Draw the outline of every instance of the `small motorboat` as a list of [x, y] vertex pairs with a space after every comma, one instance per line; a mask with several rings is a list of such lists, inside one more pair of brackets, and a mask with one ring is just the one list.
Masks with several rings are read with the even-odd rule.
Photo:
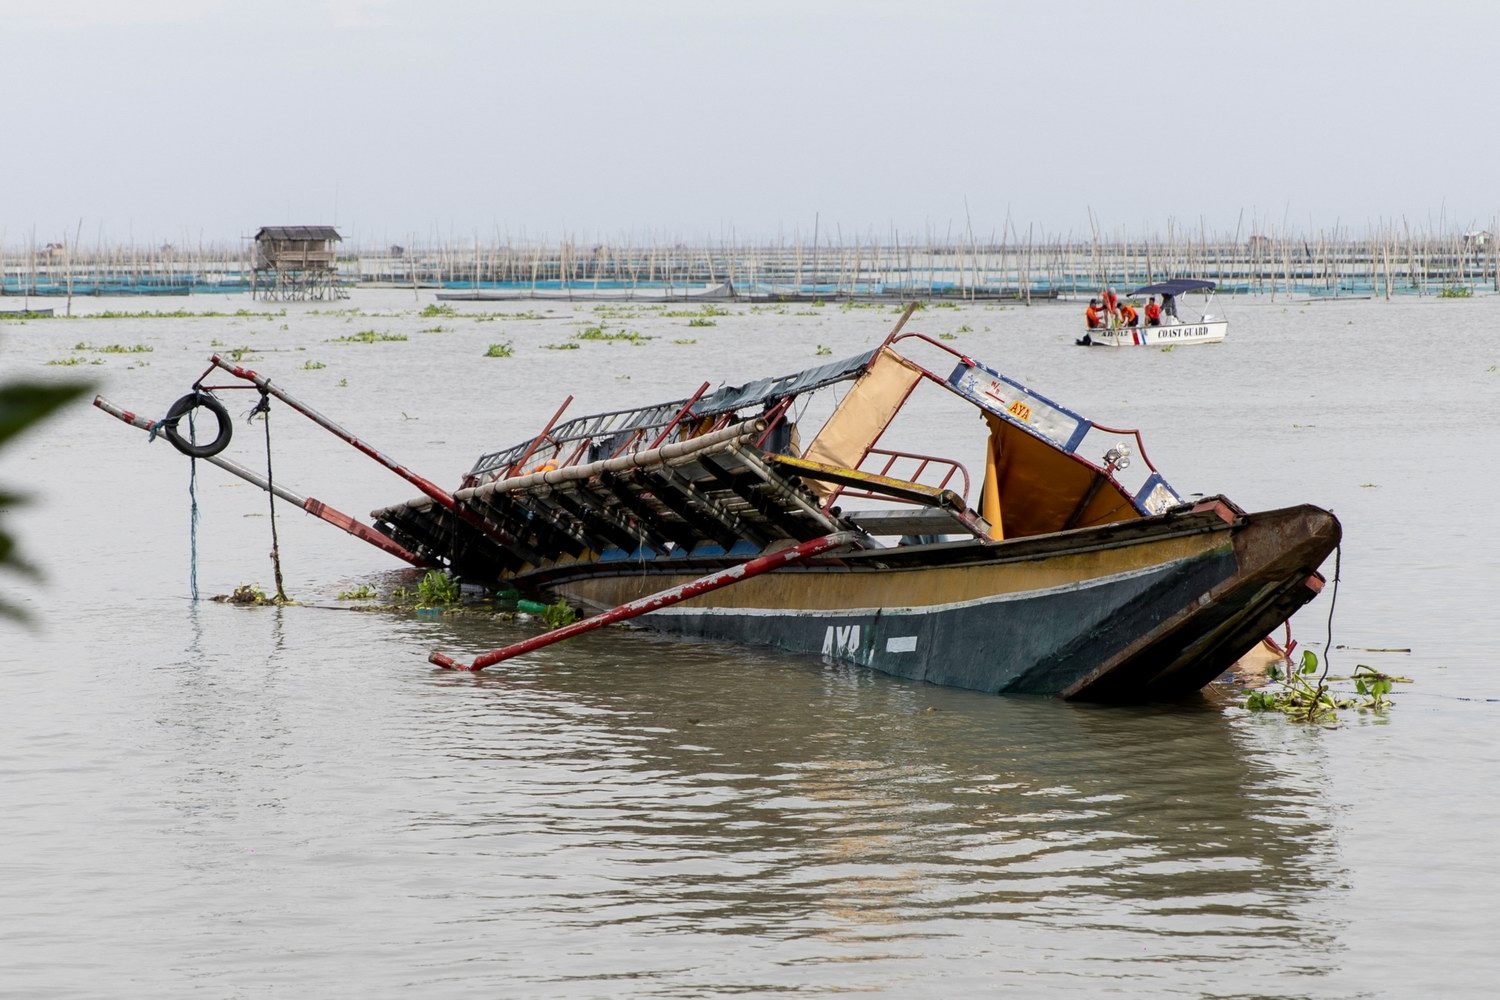
[[[1145, 310], [1139, 302], [1132, 303], [1141, 317], [1136, 326], [1123, 326], [1112, 320], [1110, 326], [1089, 330], [1075, 342], [1081, 346], [1104, 346], [1113, 347], [1221, 343], [1227, 336], [1228, 320], [1207, 313], [1216, 285], [1215, 281], [1198, 279], [1174, 279], [1134, 289], [1127, 295], [1127, 299], [1139, 299], [1144, 296], [1162, 296], [1160, 325], [1148, 325], [1145, 319]], [[1207, 299], [1198, 318], [1183, 320], [1179, 314], [1178, 297], [1193, 291], [1207, 292]]]

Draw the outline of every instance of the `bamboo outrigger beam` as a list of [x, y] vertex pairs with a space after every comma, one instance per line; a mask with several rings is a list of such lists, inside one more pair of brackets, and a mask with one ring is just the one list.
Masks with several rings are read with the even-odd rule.
[[860, 532], [842, 531], [818, 537], [768, 555], [760, 556], [738, 565], [627, 603], [578, 622], [481, 655], [468, 664], [461, 664], [439, 651], [430, 653], [429, 662], [445, 669], [476, 672], [501, 661], [554, 644], [609, 624], [630, 619], [833, 550], [855, 545], [864, 537]]
[[[427, 567], [433, 564], [395, 541], [348, 515], [314, 498], [301, 496], [282, 486], [271, 482], [237, 463], [214, 455], [202, 459], [301, 509], [382, 550], [417, 567]], [[153, 430], [157, 422], [120, 408], [102, 396], [96, 396], [93, 403], [96, 407], [128, 424], [147, 431]]]

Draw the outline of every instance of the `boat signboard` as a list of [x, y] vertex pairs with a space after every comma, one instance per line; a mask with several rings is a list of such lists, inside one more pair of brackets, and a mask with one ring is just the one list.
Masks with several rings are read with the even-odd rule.
[[1017, 424], [1069, 453], [1073, 453], [1091, 428], [1092, 422], [978, 362], [965, 358], [949, 377], [948, 383], [957, 392], [987, 412]]

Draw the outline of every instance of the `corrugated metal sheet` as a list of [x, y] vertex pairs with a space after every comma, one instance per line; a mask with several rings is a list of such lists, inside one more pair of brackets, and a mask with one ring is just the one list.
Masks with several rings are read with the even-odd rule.
[[313, 241], [326, 240], [341, 241], [341, 237], [333, 226], [269, 226], [260, 228], [256, 235], [256, 242], [265, 239], [287, 241]]

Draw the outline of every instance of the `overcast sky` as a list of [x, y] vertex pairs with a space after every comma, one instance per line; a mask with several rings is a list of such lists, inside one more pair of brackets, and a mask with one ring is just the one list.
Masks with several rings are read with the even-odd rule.
[[82, 242], [233, 241], [266, 224], [336, 224], [356, 243], [494, 240], [789, 240], [918, 237], [1021, 231], [1132, 236], [1206, 226], [1211, 233], [1349, 228], [1358, 234], [1384, 219], [1430, 229], [1488, 227], [1500, 206], [1496, 115], [1500, 4], [1439, 2], [945, 2], [941, 0], [486, 2], [475, 0], [0, 0], [0, 241], [12, 246], [82, 235]]

